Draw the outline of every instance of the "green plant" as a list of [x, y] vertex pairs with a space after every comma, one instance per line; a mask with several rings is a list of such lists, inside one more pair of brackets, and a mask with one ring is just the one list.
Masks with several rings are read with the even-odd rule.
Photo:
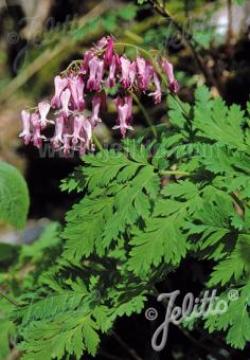
[[[27, 360], [75, 358], [80, 359], [84, 353], [95, 355], [99, 348], [101, 334], [110, 332], [117, 318], [142, 312], [148, 296], [155, 294], [157, 284], [178, 268], [184, 258], [212, 261], [206, 286], [219, 289], [222, 299], [230, 288], [239, 289], [239, 300], [229, 305], [228, 311], [220, 317], [211, 316], [205, 319], [205, 326], [210, 332], [224, 331], [227, 343], [236, 348], [243, 349], [250, 337], [249, 298], [250, 219], [249, 166], [250, 151], [249, 110], [243, 110], [237, 105], [227, 106], [221, 98], [211, 98], [210, 93], [206, 87], [199, 87], [195, 95], [195, 104], [191, 106], [174, 96], [168, 97], [168, 126], [159, 128], [159, 139], [146, 145], [144, 139], [124, 140], [122, 151], [104, 150], [84, 156], [82, 166], [78, 167], [69, 179], [62, 182], [62, 190], [82, 194], [82, 199], [66, 214], [66, 224], [61, 232], [55, 224], [43, 235], [42, 239], [30, 247], [22, 247], [9, 275], [3, 273], [0, 278], [5, 281], [6, 298], [1, 300], [1, 337], [4, 344], [0, 359], [8, 352], [8, 338], [22, 353], [21, 359]], [[13, 283], [23, 267], [30, 265], [32, 270], [19, 281], [18, 292]], [[51, 254], [44, 264], [44, 253]], [[194, 322], [188, 326], [196, 326]]]
[[8, 223], [14, 226], [19, 229], [25, 225], [28, 213], [29, 205], [29, 198], [27, 186], [25, 181], [19, 172], [12, 166], [8, 164], [1, 161], [0, 164], [0, 221]]

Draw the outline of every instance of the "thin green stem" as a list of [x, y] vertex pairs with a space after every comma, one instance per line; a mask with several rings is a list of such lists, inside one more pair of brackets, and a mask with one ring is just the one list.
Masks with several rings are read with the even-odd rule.
[[130, 92], [129, 92], [138, 106], [142, 113], [146, 121], [150, 128], [155, 139], [157, 139], [157, 132], [155, 127], [149, 116], [147, 111], [140, 101], [139, 99], [134, 93]]
[[94, 133], [92, 137], [94, 142], [94, 143], [99, 151], [103, 150], [103, 147], [101, 143], [98, 139], [96, 135]]
[[80, 66], [82, 64], [83, 60], [81, 59], [76, 59], [78, 60], [73, 60], [66, 69], [61, 72], [62, 74], [66, 73], [73, 68], [73, 66], [77, 65]]
[[13, 305], [17, 307], [21, 306], [13, 300], [8, 296], [5, 294], [0, 290], [0, 297], [4, 298], [6, 300]]
[[220, 94], [221, 92], [221, 87], [217, 80], [213, 75], [209, 68], [208, 68], [201, 55], [197, 52], [196, 48], [197, 44], [193, 37], [193, 36], [183, 29], [182, 25], [178, 23], [175, 19], [169, 12], [166, 8], [165, 3], [164, 5], [160, 4], [158, 0], [149, 0], [149, 1], [156, 11], [165, 18], [171, 21], [171, 22], [176, 29], [182, 34], [184, 39], [199, 67], [204, 76], [208, 83], [211, 83], [217, 89]]
[[181, 109], [182, 112], [188, 116], [189, 115], [185, 108], [184, 108], [182, 103], [178, 96], [173, 94], [171, 94], [171, 96], [177, 104]]
[[128, 47], [133, 48], [139, 52], [144, 53], [144, 55], [145, 55], [151, 59], [152, 59], [152, 56], [149, 51], [148, 51], [141, 47], [137, 45], [125, 42], [116, 42], [115, 45], [115, 47]]

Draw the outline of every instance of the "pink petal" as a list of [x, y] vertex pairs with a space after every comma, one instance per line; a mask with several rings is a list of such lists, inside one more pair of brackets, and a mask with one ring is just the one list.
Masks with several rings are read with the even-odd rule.
[[47, 117], [49, 113], [51, 106], [48, 102], [43, 101], [43, 102], [38, 103], [38, 109], [40, 116], [40, 122], [43, 129], [47, 124], [47, 123], [51, 122], [51, 121], [47, 119]]
[[116, 79], [114, 78], [116, 77], [117, 63], [116, 57], [117, 56], [113, 55], [112, 60], [110, 65], [109, 74], [107, 81], [107, 86], [111, 88], [115, 86]]
[[77, 115], [74, 119], [74, 126], [72, 138], [72, 143], [74, 146], [78, 144], [79, 140], [82, 141], [84, 141], [84, 139], [81, 135], [81, 133], [83, 129], [84, 123], [86, 120], [86, 118], [82, 115], [78, 116]]
[[70, 99], [71, 97], [71, 93], [69, 89], [67, 89], [63, 91], [60, 98], [62, 106], [62, 114], [67, 117], [68, 117], [70, 112], [69, 107]]
[[83, 111], [85, 107], [84, 92], [84, 87], [85, 85], [82, 76], [70, 76], [68, 80], [69, 81], [69, 85], [73, 101], [74, 106], [74, 110]]
[[100, 111], [103, 101], [103, 99], [101, 95], [95, 95], [92, 100], [92, 109], [91, 122], [93, 126], [95, 126], [102, 121], [99, 116]]
[[113, 60], [114, 44], [112, 37], [108, 36], [110, 37], [107, 37], [107, 47], [104, 57], [105, 64], [110, 65], [111, 65], [111, 64]]
[[120, 60], [121, 64], [122, 76], [121, 80], [122, 86], [126, 89], [130, 87], [130, 69], [131, 61], [124, 57], [121, 57]]
[[174, 74], [173, 65], [165, 59], [165, 60], [162, 61], [162, 67], [168, 78], [169, 84], [169, 88], [172, 92], [176, 93], [178, 92], [180, 87], [178, 82], [175, 78]]
[[117, 107], [118, 115], [118, 120], [117, 118], [118, 125], [114, 126], [113, 129], [120, 129], [121, 134], [124, 138], [125, 137], [127, 130], [133, 130], [133, 127], [129, 125], [130, 120], [131, 122], [132, 113], [131, 108], [132, 110], [132, 103], [130, 97], [126, 97], [125, 99], [117, 98], [115, 102]]
[[21, 113], [21, 117], [23, 126], [23, 130], [18, 137], [23, 138], [25, 145], [29, 144], [32, 135], [31, 134], [31, 114], [25, 110], [24, 109]]
[[103, 78], [104, 70], [104, 64], [103, 60], [98, 59], [96, 56], [92, 58], [89, 63], [89, 68], [90, 72], [89, 77], [87, 84], [87, 86], [88, 90], [93, 91], [98, 91], [100, 90], [101, 82]]
[[89, 120], [87, 119], [86, 119], [83, 124], [83, 127], [85, 135], [86, 148], [89, 149], [92, 137], [92, 126]]
[[65, 116], [61, 115], [60, 116], [56, 118], [55, 125], [55, 132], [54, 136], [52, 140], [54, 146], [57, 147], [59, 146], [59, 144], [64, 142], [63, 137], [65, 122], [64, 117]]
[[154, 92], [150, 93], [149, 96], [153, 96], [154, 98], [154, 103], [157, 104], [161, 103], [162, 94], [161, 90], [161, 86], [159, 78], [155, 72], [153, 78], [153, 79], [155, 87], [156, 88]]
[[60, 97], [62, 93], [63, 90], [68, 86], [68, 82], [67, 78], [63, 78], [60, 76], [56, 76], [54, 80], [55, 88], [55, 94], [51, 101], [51, 106], [54, 108], [59, 108], [61, 105]]

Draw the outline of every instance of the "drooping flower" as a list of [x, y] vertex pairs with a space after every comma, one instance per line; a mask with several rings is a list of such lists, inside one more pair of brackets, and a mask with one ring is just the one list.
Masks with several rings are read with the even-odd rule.
[[124, 103], [128, 105], [127, 124], [131, 124], [133, 115], [133, 100], [132, 96], [128, 95], [124, 97]]
[[96, 55], [95, 57], [92, 58], [89, 63], [89, 72], [90, 70], [89, 78], [87, 84], [87, 86], [88, 90], [93, 91], [98, 91], [100, 90], [101, 82], [103, 78], [104, 68], [104, 61], [99, 59]]
[[134, 83], [136, 76], [136, 62], [134, 61], [130, 64], [129, 69], [129, 78], [130, 86], [131, 88], [134, 84]]
[[138, 83], [141, 90], [146, 90], [145, 82], [146, 70], [146, 60], [141, 57], [137, 57], [136, 62], [138, 74]]
[[105, 50], [104, 60], [106, 65], [110, 66], [113, 60], [114, 44], [113, 40], [111, 36], [109, 36], [108, 38], [107, 36], [106, 52]]
[[74, 116], [74, 125], [72, 139], [72, 143], [75, 147], [79, 142], [79, 141], [83, 141], [84, 142], [85, 140], [81, 135], [82, 130], [83, 132], [84, 127], [84, 123], [86, 120], [85, 116], [84, 115]]
[[154, 73], [153, 76], [153, 80], [155, 87], [155, 91], [150, 93], [149, 96], [152, 96], [154, 99], [154, 103], [157, 104], [161, 103], [162, 95], [161, 86], [160, 81], [156, 73]]
[[46, 140], [46, 137], [43, 135], [41, 135], [41, 126], [39, 114], [36, 112], [31, 115], [31, 123], [33, 128], [32, 141], [34, 146], [38, 148], [40, 148], [42, 145], [42, 140]]
[[69, 84], [70, 89], [74, 105], [74, 110], [83, 111], [85, 107], [84, 93], [84, 89], [85, 85], [83, 77], [81, 75], [77, 75], [75, 76], [71, 76], [68, 78]]
[[96, 85], [95, 89], [96, 91], [100, 91], [101, 87], [102, 79], [103, 81], [104, 71], [104, 61], [102, 60], [100, 60], [99, 63], [96, 75]]
[[173, 93], [177, 93], [179, 91], [180, 87], [178, 82], [175, 78], [174, 74], [173, 65], [165, 59], [162, 62], [162, 67], [167, 76], [169, 83], [169, 88]]
[[58, 147], [56, 147], [56, 150], [60, 151], [62, 150], [64, 155], [67, 156], [71, 153], [70, 152], [72, 149], [73, 148], [71, 143], [72, 133], [72, 125], [70, 121], [65, 121], [65, 119], [63, 118], [59, 121], [63, 121], [62, 122], [60, 125], [60, 127], [63, 123], [62, 131], [62, 135], [60, 141], [59, 143], [58, 141]]
[[24, 144], [27, 145], [29, 144], [32, 136], [31, 131], [31, 115], [28, 111], [24, 110], [21, 113], [21, 117], [23, 126], [23, 130], [18, 137], [23, 138]]
[[136, 61], [138, 76], [138, 82], [139, 88], [143, 91], [144, 91], [148, 90], [149, 84], [154, 73], [153, 67], [143, 58], [141, 57], [137, 57]]
[[71, 93], [69, 89], [67, 89], [63, 91], [60, 98], [62, 106], [61, 112], [63, 116], [68, 117], [70, 113], [70, 111], [69, 107], [70, 103]]
[[108, 38], [110, 37], [102, 37], [95, 45], [95, 47], [98, 51], [103, 49], [104, 48], [108, 45]]
[[63, 135], [64, 131], [65, 121], [64, 117], [61, 113], [56, 119], [55, 124], [55, 133], [53, 139], [52, 137], [52, 142], [53, 144], [56, 148], [60, 146], [60, 144], [64, 143]]
[[101, 108], [103, 105], [105, 100], [103, 95], [100, 94], [96, 95], [95, 95], [92, 100], [92, 112], [90, 120], [94, 128], [98, 123], [102, 122], [101, 118], [99, 116]]
[[83, 61], [80, 72], [83, 74], [87, 74], [87, 73], [89, 69], [89, 63], [90, 61], [95, 55], [93, 51], [94, 50], [89, 50], [84, 53]]
[[114, 126], [113, 129], [120, 129], [121, 134], [124, 138], [125, 137], [127, 130], [133, 130], [133, 127], [130, 125], [132, 112], [131, 113], [132, 104], [130, 100], [130, 97], [126, 97], [125, 99], [117, 98], [115, 102], [117, 107], [118, 114], [118, 118], [117, 121], [118, 125]]
[[89, 150], [91, 142], [92, 136], [92, 126], [89, 120], [87, 119], [86, 119], [83, 124], [84, 133], [85, 139], [85, 146], [87, 150]]
[[112, 60], [110, 66], [109, 73], [107, 81], [107, 86], [111, 88], [115, 86], [116, 80], [115, 76], [116, 78], [117, 62], [117, 58], [114, 54], [112, 57]]
[[48, 102], [44, 101], [43, 101], [39, 103], [38, 104], [38, 109], [40, 116], [40, 123], [42, 128], [45, 128], [47, 124], [52, 123], [54, 122], [52, 121], [47, 119], [47, 117], [50, 111], [51, 106]]
[[131, 83], [130, 80], [130, 67], [131, 63], [130, 60], [122, 56], [120, 59], [121, 65], [122, 76], [121, 81], [122, 85], [125, 89], [129, 88]]
[[68, 85], [68, 80], [67, 78], [63, 78], [60, 76], [56, 76], [54, 80], [55, 90], [55, 94], [51, 101], [51, 106], [54, 108], [58, 108], [61, 106], [61, 102], [60, 98], [63, 91]]
[[[55, 133], [51, 141], [52, 145], [57, 151], [62, 149], [65, 155], [69, 154], [70, 150], [77, 151], [82, 154], [93, 149], [92, 136], [93, 130], [101, 120], [100, 115], [104, 108], [107, 96], [116, 96], [115, 102], [117, 111], [117, 124], [113, 129], [120, 129], [123, 138], [128, 130], [132, 130], [133, 98], [131, 94], [136, 92], [139, 97], [141, 93], [153, 97], [155, 104], [161, 103], [162, 94], [161, 80], [153, 63], [139, 55], [133, 62], [125, 55], [119, 55], [115, 50], [113, 37], [103, 37], [97, 44], [86, 51], [80, 65], [78, 60], [74, 63], [78, 65], [66, 71], [61, 75], [55, 76], [55, 93], [51, 101], [55, 120], [48, 120], [50, 109], [50, 104], [46, 102], [40, 102], [36, 111], [31, 116], [27, 111], [22, 111], [23, 130], [20, 136], [27, 145], [31, 141], [39, 148], [46, 137], [40, 133], [52, 122], [55, 126]], [[179, 85], [174, 76], [173, 65], [161, 57], [157, 66], [161, 66], [168, 78], [170, 90], [175, 93], [179, 90]], [[91, 116], [87, 117], [88, 110], [92, 110]], [[88, 109], [88, 104], [92, 104], [92, 109]]]
[[66, 133], [64, 134], [63, 135], [63, 144], [61, 148], [62, 149], [65, 156], [68, 156], [70, 152], [71, 148], [71, 140], [67, 133]]

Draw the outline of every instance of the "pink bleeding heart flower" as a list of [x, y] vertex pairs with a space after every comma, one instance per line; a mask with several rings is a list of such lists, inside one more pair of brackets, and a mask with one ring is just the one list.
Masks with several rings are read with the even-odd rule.
[[63, 145], [61, 149], [62, 149], [65, 156], [68, 156], [70, 152], [71, 148], [71, 140], [69, 136], [67, 135], [69, 134], [64, 134], [63, 137]]
[[105, 95], [99, 94], [97, 95], [95, 95], [92, 100], [92, 112], [90, 120], [93, 127], [95, 127], [98, 123], [102, 122], [101, 118], [99, 116], [101, 108], [105, 106]]
[[130, 124], [132, 122], [133, 112], [133, 100], [132, 96], [127, 95], [127, 96], [124, 97], [124, 103], [128, 105], [128, 111], [127, 120], [127, 124]]
[[106, 65], [111, 65], [111, 64], [113, 60], [114, 47], [114, 43], [112, 37], [110, 36], [108, 37], [107, 38], [107, 47], [105, 52], [104, 59]]
[[84, 92], [84, 90], [85, 84], [82, 76], [78, 75], [76, 76], [71, 76], [68, 78], [69, 84], [70, 89], [74, 105], [74, 110], [83, 111], [85, 107]]
[[120, 129], [121, 134], [124, 138], [125, 137], [127, 130], [133, 130], [133, 127], [129, 125], [131, 121], [132, 113], [132, 104], [131, 97], [125, 97], [125, 99], [117, 98], [115, 101], [117, 107], [118, 115], [118, 120], [117, 118], [118, 125], [114, 126], [113, 129]]
[[75, 147], [77, 145], [79, 141], [85, 141], [85, 140], [81, 135], [82, 132], [84, 127], [84, 123], [86, 120], [85, 116], [84, 115], [74, 116], [74, 123], [72, 139], [72, 143]]
[[70, 113], [70, 112], [69, 108], [70, 104], [71, 93], [69, 89], [67, 89], [63, 91], [60, 98], [61, 99], [62, 109], [62, 115], [65, 115], [63, 116], [68, 117]]
[[101, 60], [95, 56], [95, 57], [92, 58], [89, 63], [89, 68], [90, 72], [89, 77], [87, 84], [87, 86], [88, 90], [93, 91], [98, 91], [100, 90], [101, 82], [103, 78], [104, 70], [104, 62], [105, 61]]
[[138, 81], [139, 87], [143, 90], [145, 90], [145, 83], [146, 65], [146, 61], [142, 57], [138, 57], [137, 56], [136, 61], [138, 76]]
[[96, 91], [100, 91], [101, 85], [103, 79], [104, 73], [104, 62], [102, 59], [99, 63], [96, 79], [97, 83], [96, 84]]
[[148, 89], [148, 87], [152, 77], [154, 73], [154, 69], [153, 68], [145, 59], [141, 57], [137, 57], [136, 61], [138, 77], [138, 82], [139, 88], [143, 91], [149, 90]]
[[85, 141], [85, 145], [86, 149], [89, 149], [90, 147], [91, 142], [92, 138], [92, 127], [91, 122], [87, 119], [86, 119], [83, 124], [84, 135]]
[[31, 115], [31, 122], [33, 129], [39, 128], [40, 130], [41, 128], [40, 117], [38, 113], [36, 112], [32, 114]]
[[28, 111], [24, 110], [21, 113], [21, 117], [23, 126], [23, 130], [18, 137], [23, 138], [24, 144], [27, 145], [29, 144], [32, 136], [31, 131], [31, 115]]
[[60, 143], [64, 143], [64, 139], [63, 137], [65, 124], [65, 120], [63, 115], [59, 115], [56, 119], [55, 124], [55, 132], [54, 136], [52, 140], [54, 146], [56, 149], [59, 145], [60, 147]]
[[168, 78], [169, 84], [169, 89], [174, 93], [178, 93], [178, 92], [180, 88], [178, 81], [175, 78], [174, 74], [173, 65], [165, 59], [165, 60], [162, 61], [162, 67]]
[[122, 85], [125, 89], [129, 88], [131, 83], [130, 82], [130, 67], [131, 63], [130, 60], [122, 56], [120, 59], [121, 65], [122, 76], [121, 81]]
[[52, 121], [47, 119], [47, 117], [50, 111], [51, 106], [48, 102], [44, 101], [39, 103], [38, 104], [38, 109], [40, 116], [40, 123], [42, 128], [47, 127], [45, 126], [49, 123], [55, 123]]
[[134, 61], [130, 64], [129, 69], [129, 77], [130, 87], [133, 86], [136, 76], [137, 69], [136, 64], [136, 62]]
[[55, 94], [51, 101], [51, 106], [54, 108], [58, 108], [61, 106], [61, 102], [60, 97], [63, 91], [68, 85], [68, 80], [67, 78], [63, 78], [60, 76], [56, 76], [54, 80], [55, 90]]
[[110, 63], [109, 73], [107, 81], [107, 86], [111, 88], [115, 86], [116, 80], [117, 61], [117, 58], [114, 54], [112, 57], [111, 65]]
[[87, 73], [89, 69], [89, 63], [91, 59], [95, 56], [93, 50], [89, 50], [84, 53], [83, 62], [81, 68], [81, 73], [86, 74], [87, 74]]
[[108, 44], [108, 37], [102, 37], [97, 43], [95, 46], [95, 47], [97, 50], [101, 50], [107, 46]]
[[41, 127], [40, 118], [38, 113], [33, 113], [31, 116], [31, 123], [33, 127], [33, 134], [32, 138], [33, 144], [35, 147], [40, 148], [42, 145], [42, 140], [46, 140], [46, 137], [43, 135], [41, 135]]
[[157, 104], [161, 103], [162, 96], [161, 87], [160, 81], [159, 78], [155, 72], [154, 71], [153, 80], [156, 90], [148, 95], [151, 96], [154, 98], [154, 103]]
[[[62, 120], [63, 128], [61, 137], [60, 142], [58, 141], [55, 146], [55, 143], [54, 145], [56, 149], [58, 151], [62, 150], [64, 155], [67, 156], [69, 155], [72, 148], [71, 144], [72, 132], [72, 125], [68, 118], [66, 121], [62, 116], [61, 122]], [[62, 143], [62, 146], [60, 146], [60, 143]]]
[[[55, 108], [56, 122], [48, 120], [50, 109], [50, 105], [45, 102], [38, 103], [38, 112], [31, 115], [28, 112], [22, 111], [23, 130], [20, 136], [27, 145], [32, 140], [35, 146], [40, 147], [45, 136], [41, 135], [41, 131], [48, 123], [52, 122], [55, 126], [55, 132], [52, 142], [56, 150], [63, 149], [64, 154], [68, 154], [70, 150], [77, 150], [82, 154], [94, 148], [91, 141], [94, 127], [101, 121], [100, 116], [103, 107], [106, 102], [106, 94], [102, 91], [102, 85], [104, 82], [104, 72], [107, 73], [106, 87], [113, 88], [116, 84], [118, 79], [124, 89], [119, 89], [123, 95], [115, 100], [117, 111], [117, 123], [114, 129], [120, 129], [122, 136], [124, 137], [128, 129], [132, 130], [133, 97], [129, 95], [127, 89], [131, 91], [135, 90], [142, 94], [149, 90], [151, 91], [149, 95], [153, 97], [155, 104], [161, 103], [162, 94], [160, 78], [149, 61], [140, 56], [134, 61], [129, 60], [126, 55], [120, 56], [115, 52], [113, 38], [111, 37], [104, 37], [94, 46], [89, 51], [85, 52], [81, 66], [78, 71], [69, 71], [67, 77], [60, 76], [56, 76], [54, 80], [55, 84], [55, 93], [51, 101], [51, 106]], [[179, 85], [174, 76], [173, 65], [163, 58], [161, 58], [159, 64], [167, 75], [169, 83], [169, 89], [175, 93], [179, 90]], [[82, 113], [87, 105], [85, 101], [85, 93], [89, 91], [94, 92], [92, 99], [92, 113], [90, 118], [86, 118]]]

